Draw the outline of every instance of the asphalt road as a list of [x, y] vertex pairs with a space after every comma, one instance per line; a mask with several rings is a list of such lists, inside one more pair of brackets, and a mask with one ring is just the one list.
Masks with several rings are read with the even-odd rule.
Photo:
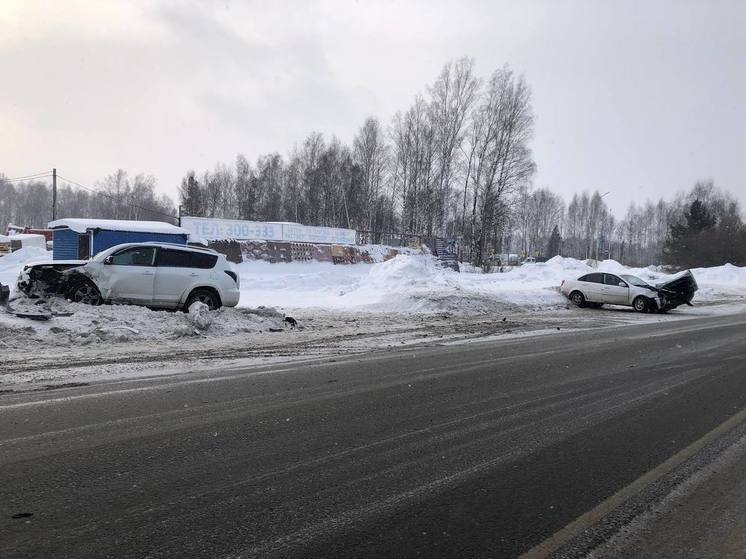
[[24, 394], [0, 394], [0, 557], [514, 557], [529, 550], [746, 409], [746, 314], [731, 316], [591, 330], [460, 345], [419, 348], [326, 362], [277, 365], [241, 370], [203, 371], [167, 377], [113, 382]]

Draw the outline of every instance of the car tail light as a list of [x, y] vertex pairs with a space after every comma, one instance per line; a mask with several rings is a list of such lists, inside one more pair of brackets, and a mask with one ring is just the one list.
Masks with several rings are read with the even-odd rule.
[[238, 282], [237, 274], [234, 272], [229, 270], [225, 270], [225, 273], [232, 278], [235, 283], [239, 283]]

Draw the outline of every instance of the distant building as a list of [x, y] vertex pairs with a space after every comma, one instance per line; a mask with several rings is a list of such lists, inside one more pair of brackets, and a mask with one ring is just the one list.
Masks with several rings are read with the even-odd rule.
[[53, 230], [53, 260], [85, 260], [101, 251], [116, 245], [131, 242], [165, 242], [186, 245], [189, 232], [185, 229], [165, 222], [94, 219], [60, 219], [49, 223], [48, 227]]

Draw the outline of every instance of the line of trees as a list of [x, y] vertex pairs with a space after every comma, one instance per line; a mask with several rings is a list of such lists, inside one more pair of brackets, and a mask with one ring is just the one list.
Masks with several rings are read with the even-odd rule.
[[217, 164], [214, 169], [199, 173], [188, 171], [178, 191], [183, 212], [192, 215], [255, 220], [282, 220], [371, 231], [461, 238], [474, 262], [481, 263], [489, 253], [502, 248], [509, 237], [514, 194], [529, 187], [535, 167], [529, 147], [534, 121], [530, 90], [524, 78], [518, 76], [508, 67], [498, 69], [485, 81], [475, 75], [473, 60], [465, 58], [446, 64], [435, 81], [420, 94], [409, 109], [397, 113], [386, 128], [377, 118], [367, 118], [348, 146], [336, 138], [328, 140], [314, 131], [286, 159], [277, 153], [259, 157], [254, 165], [240, 154], [233, 165]]
[[[613, 258], [632, 265], [667, 263], [684, 265], [685, 248], [677, 249], [677, 243], [692, 243], [692, 238], [676, 228], [687, 225], [694, 201], [699, 201], [714, 221], [697, 242], [722, 258], [743, 262], [739, 254], [719, 246], [726, 237], [732, 241], [744, 230], [737, 202], [710, 182], [699, 182], [688, 192], [677, 195], [673, 200], [632, 204], [623, 219], [616, 219], [599, 191], [576, 193], [568, 202], [548, 188], [531, 188], [535, 165], [530, 148], [534, 123], [530, 86], [506, 65], [484, 80], [475, 74], [473, 59], [463, 58], [446, 64], [433, 83], [416, 97], [411, 107], [396, 114], [387, 126], [374, 117], [366, 119], [349, 144], [313, 131], [285, 157], [277, 153], [261, 155], [253, 162], [240, 153], [231, 164], [219, 163], [211, 170], [186, 172], [178, 189], [180, 210], [187, 215], [267, 221], [292, 221], [306, 224], [352, 228], [365, 231], [459, 238], [463, 258], [481, 266], [491, 255], [509, 252], [550, 257], [558, 254], [580, 258]], [[139, 175], [132, 178], [120, 169], [96, 184], [97, 194], [62, 184], [58, 196], [58, 215], [110, 218], [166, 220], [177, 211], [173, 201], [156, 193], [154, 177]], [[49, 216], [49, 186], [41, 181], [10, 184], [0, 175], [0, 223], [42, 226]]]
[[[629, 265], [640, 266], [665, 263], [680, 267], [716, 265], [728, 262], [746, 266], [746, 230], [738, 203], [732, 196], [716, 187], [712, 181], [697, 182], [688, 192], [681, 192], [671, 200], [648, 201], [641, 205], [631, 204], [624, 218], [619, 220], [611, 213], [599, 192], [575, 194], [567, 206], [561, 196], [548, 189], [520, 188], [505, 206], [504, 223], [499, 246], [506, 252], [547, 257], [558, 255], [597, 259], [612, 258]], [[246, 160], [239, 156], [236, 163], [243, 166], [243, 179], [233, 182], [230, 170], [222, 169], [222, 185], [244, 185], [244, 196], [236, 195], [234, 212], [211, 211], [225, 195], [219, 181], [212, 182], [211, 198], [205, 197], [193, 172], [187, 175], [184, 184], [192, 189], [191, 196], [207, 206], [186, 206], [181, 209], [187, 214], [266, 220], [289, 219], [310, 224], [347, 226], [348, 216], [355, 216], [373, 230], [385, 230], [382, 225], [391, 224], [391, 230], [399, 231], [400, 218], [386, 196], [379, 193], [373, 198], [377, 203], [366, 203], [350, 195], [342, 205], [330, 203], [319, 207], [342, 213], [342, 223], [310, 217], [305, 211], [302, 197], [291, 196], [281, 188], [279, 156], [260, 158], [262, 173], [253, 176]], [[143, 219], [175, 222], [176, 209], [169, 197], [156, 195], [154, 178], [138, 175], [132, 179], [120, 169], [98, 182], [94, 193], [62, 182], [58, 189], [58, 216], [95, 217], [109, 219]], [[41, 180], [10, 184], [0, 173], [0, 223], [4, 229], [10, 223], [42, 228], [51, 218], [51, 185]], [[381, 219], [382, 211], [388, 211], [388, 222]], [[468, 258], [470, 245], [462, 243]], [[467, 218], [463, 223], [467, 229], [471, 226]], [[256, 188], [268, 184], [266, 191]]]
[[[132, 178], [123, 170], [119, 169], [110, 175], [97, 182], [93, 191], [83, 189], [63, 179], [58, 179], [57, 200], [57, 216], [62, 217], [94, 217], [104, 219], [152, 220], [176, 222], [176, 208], [173, 202], [168, 196], [156, 193], [156, 179], [151, 176], [139, 174]], [[6, 226], [12, 224], [31, 227], [46, 227], [52, 216], [52, 189], [49, 178], [17, 182], [10, 182], [0, 171], [0, 233], [4, 233]]]

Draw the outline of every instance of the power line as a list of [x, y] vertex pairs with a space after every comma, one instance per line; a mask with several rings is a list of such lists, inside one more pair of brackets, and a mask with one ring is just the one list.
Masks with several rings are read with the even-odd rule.
[[0, 181], [9, 182], [14, 182], [28, 180], [33, 180], [50, 176], [52, 175], [52, 171], [45, 171], [45, 172], [24, 176], [9, 178], [0, 178]]
[[178, 219], [178, 216], [177, 216], [149, 208], [144, 207], [124, 201], [119, 200], [115, 197], [104, 192], [90, 188], [70, 179], [64, 177], [58, 173], [56, 177], [68, 183], [79, 187], [94, 194], [106, 197], [118, 203], [122, 203], [127, 206], [144, 211], [174, 219]]

